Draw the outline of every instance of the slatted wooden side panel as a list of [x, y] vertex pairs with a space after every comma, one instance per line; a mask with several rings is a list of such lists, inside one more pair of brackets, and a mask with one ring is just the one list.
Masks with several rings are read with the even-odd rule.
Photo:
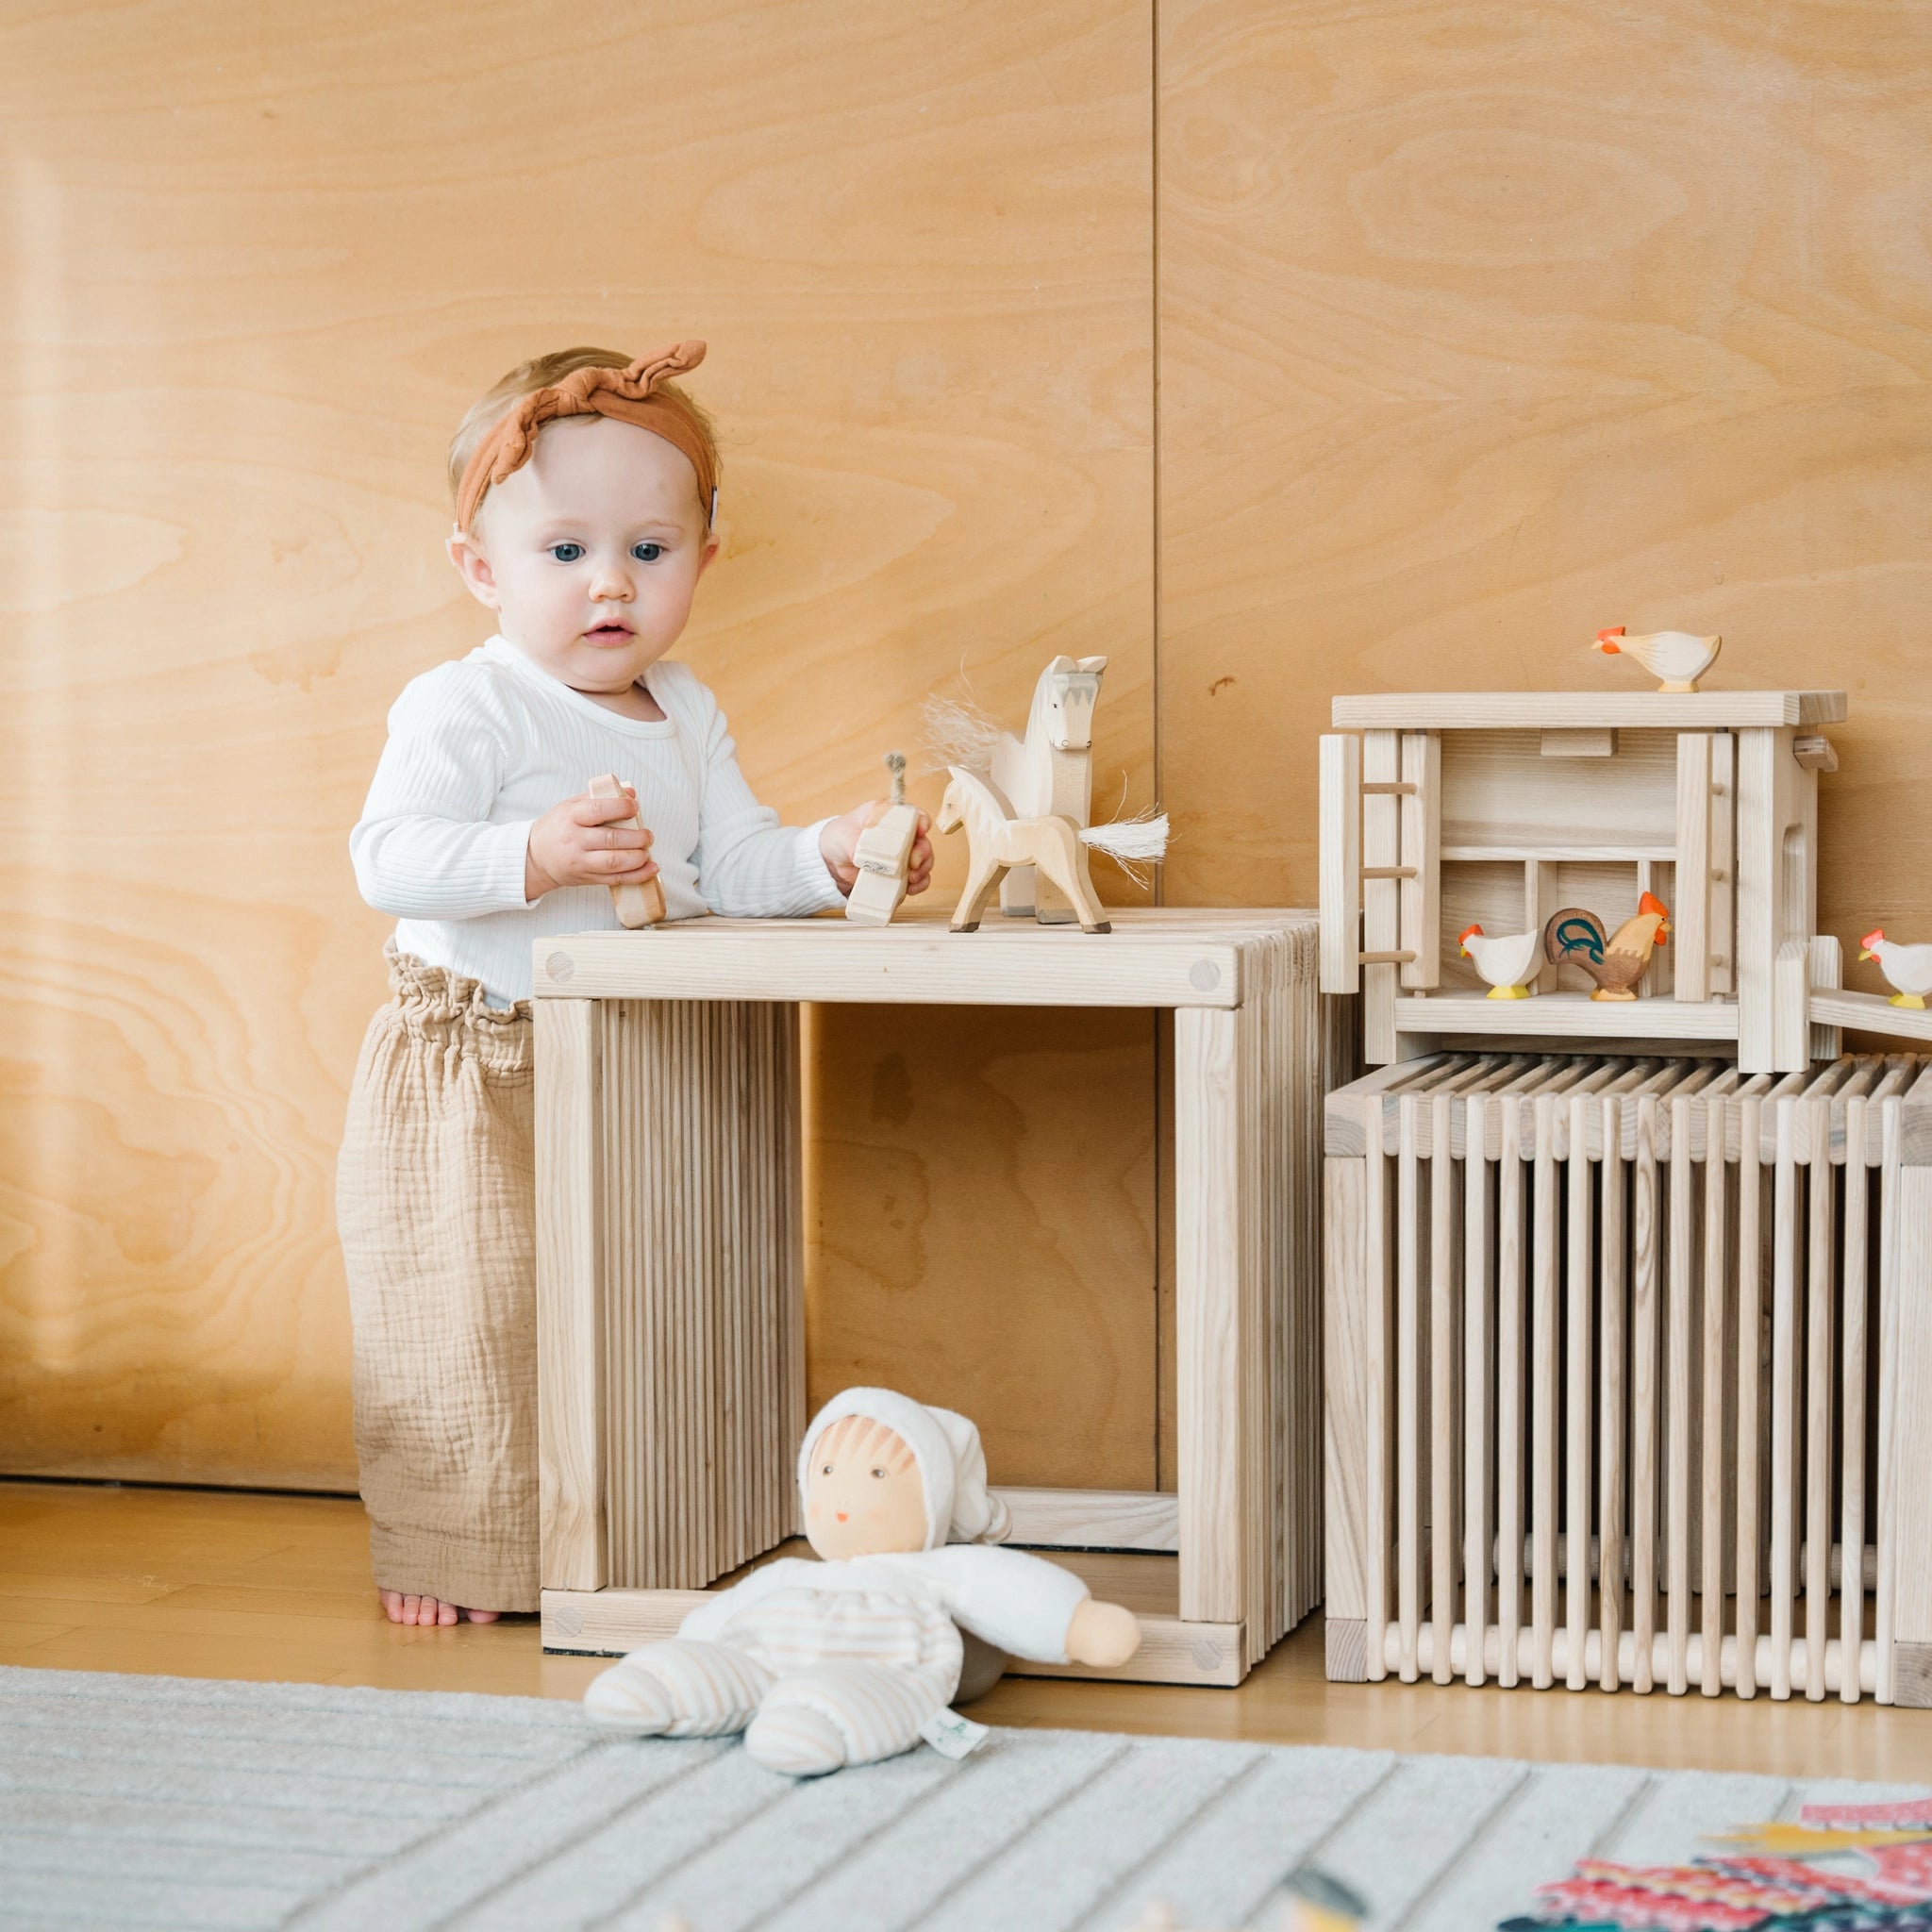
[[1910, 1548], [1893, 1465], [1913, 1431], [1898, 1390], [1899, 1269], [1890, 1257], [1927, 1245], [1900, 1223], [1901, 1174], [1931, 1145], [1932, 1063], [1910, 1056], [1845, 1058], [1798, 1074], [1746, 1076], [1722, 1060], [1463, 1054], [1388, 1070], [1330, 1099], [1330, 1123], [1359, 1121], [1361, 1176], [1330, 1195], [1363, 1201], [1346, 1317], [1363, 1335], [1360, 1574], [1366, 1676], [1685, 1693], [1926, 1702], [1916, 1624], [1894, 1674], [1892, 1622], [1924, 1564]]
[[610, 1583], [623, 1588], [701, 1588], [793, 1533], [796, 1509], [791, 1458], [805, 1425], [800, 1242], [797, 1008], [774, 1003], [608, 1002], [603, 1079], [606, 1318], [604, 1369], [609, 1493]]
[[[1182, 1097], [1191, 1109], [1209, 1107], [1222, 1085], [1240, 1126], [1236, 1184], [1223, 1198], [1238, 1261], [1231, 1332], [1212, 1323], [1183, 1335], [1183, 1349], [1215, 1348], [1224, 1367], [1194, 1378], [1214, 1391], [1213, 1409], [1194, 1434], [1204, 1452], [1214, 1443], [1215, 1470], [1183, 1474], [1183, 1615], [1242, 1623], [1247, 1664], [1257, 1662], [1321, 1599], [1323, 1549], [1321, 1128], [1325, 1022], [1319, 994], [1319, 926], [1312, 919], [1252, 941], [1242, 953], [1242, 1004], [1230, 1014], [1187, 1011], [1178, 1024], [1186, 1036], [1211, 1029], [1228, 1035], [1228, 1064]], [[1213, 1548], [1195, 1553], [1189, 1539], [1206, 1532]]]

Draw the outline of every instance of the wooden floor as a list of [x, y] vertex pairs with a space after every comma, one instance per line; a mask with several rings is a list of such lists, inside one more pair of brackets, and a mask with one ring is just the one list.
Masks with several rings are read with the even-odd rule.
[[[534, 1619], [445, 1630], [401, 1629], [381, 1619], [369, 1580], [361, 1507], [347, 1499], [0, 1482], [0, 1664], [577, 1697], [601, 1661], [542, 1655]], [[1325, 1683], [1319, 1613], [1283, 1643], [1238, 1691], [1007, 1678], [973, 1713], [991, 1723], [1610, 1762], [1932, 1782], [1932, 1712], [1716, 1699]]]

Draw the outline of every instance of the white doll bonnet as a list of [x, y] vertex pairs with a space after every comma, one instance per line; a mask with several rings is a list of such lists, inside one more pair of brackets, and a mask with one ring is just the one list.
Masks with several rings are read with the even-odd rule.
[[811, 1451], [826, 1426], [845, 1417], [858, 1415], [884, 1424], [908, 1445], [920, 1471], [926, 1516], [926, 1550], [947, 1542], [998, 1542], [1009, 1528], [1006, 1505], [989, 1491], [985, 1457], [975, 1424], [949, 1409], [926, 1406], [897, 1392], [870, 1387], [843, 1391], [822, 1408], [804, 1434], [796, 1473], [802, 1499], [805, 1495]]

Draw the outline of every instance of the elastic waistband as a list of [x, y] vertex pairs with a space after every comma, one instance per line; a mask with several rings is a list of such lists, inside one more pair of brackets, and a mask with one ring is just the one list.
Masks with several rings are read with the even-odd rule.
[[462, 1045], [502, 1071], [521, 1071], [530, 1065], [533, 1036], [531, 1002], [524, 1000], [508, 1008], [489, 1006], [482, 981], [399, 951], [392, 937], [384, 944], [390, 981], [403, 1024], [441, 1043]]

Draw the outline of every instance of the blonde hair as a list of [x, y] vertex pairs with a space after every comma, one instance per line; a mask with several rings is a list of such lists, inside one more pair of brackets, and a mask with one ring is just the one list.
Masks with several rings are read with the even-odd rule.
[[812, 1460], [851, 1446], [861, 1458], [876, 1456], [894, 1474], [914, 1463], [917, 1457], [909, 1445], [889, 1425], [864, 1414], [848, 1414], [832, 1422], [812, 1443]]
[[[625, 369], [634, 359], [620, 353], [595, 347], [580, 346], [548, 353], [518, 364], [467, 409], [448, 447], [447, 475], [452, 507], [458, 503], [461, 483], [470, 459], [493, 426], [524, 397], [558, 383], [582, 368]], [[715, 427], [708, 412], [676, 385], [660, 379], [654, 387], [652, 396], [686, 418], [701, 445], [708, 452], [713, 475], [721, 470]], [[701, 501], [700, 511], [708, 523], [713, 505]]]

